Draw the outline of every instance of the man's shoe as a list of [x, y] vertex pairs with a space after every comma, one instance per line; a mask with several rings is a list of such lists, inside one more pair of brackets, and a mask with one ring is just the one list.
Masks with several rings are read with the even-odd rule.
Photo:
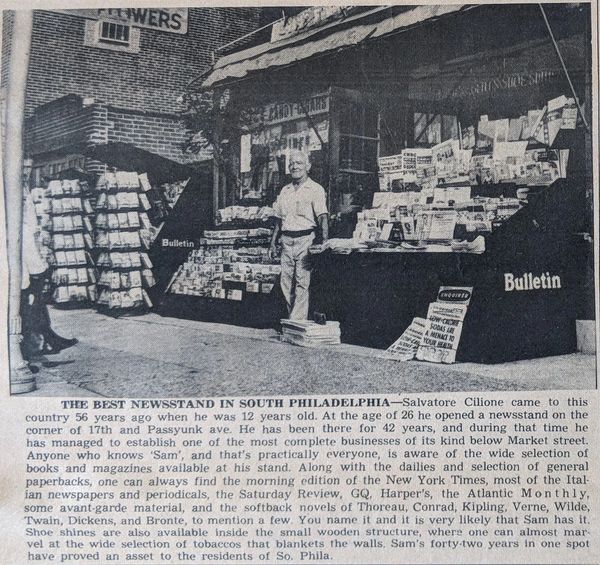
[[44, 334], [45, 341], [51, 345], [56, 347], [60, 349], [64, 349], [72, 346], [78, 343], [78, 340], [75, 338], [65, 338], [61, 336], [52, 330], [50, 327]]
[[70, 338], [70, 339], [57, 336], [57, 338], [55, 338], [54, 344], [58, 346], [61, 349], [65, 349], [73, 346], [77, 344], [78, 343], [78, 339], [74, 338]]
[[51, 338], [46, 340], [42, 349], [42, 354], [47, 355], [51, 355], [56, 354], [65, 349], [73, 346], [79, 342], [76, 338], [69, 339], [65, 338], [56, 335]]

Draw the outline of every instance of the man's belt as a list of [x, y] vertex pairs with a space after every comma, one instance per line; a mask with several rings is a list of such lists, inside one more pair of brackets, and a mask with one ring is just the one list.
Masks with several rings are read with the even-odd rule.
[[310, 234], [314, 233], [314, 229], [308, 229], [306, 230], [294, 231], [282, 230], [282, 235], [294, 238], [310, 235]]

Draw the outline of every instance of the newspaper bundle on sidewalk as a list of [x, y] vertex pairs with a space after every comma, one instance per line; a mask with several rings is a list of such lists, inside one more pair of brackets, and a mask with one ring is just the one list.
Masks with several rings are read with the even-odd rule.
[[425, 331], [427, 320], [423, 318], [415, 317], [409, 326], [403, 333], [387, 350], [391, 357], [402, 361], [406, 361], [414, 359], [423, 338]]
[[339, 322], [329, 321], [324, 324], [319, 324], [315, 322], [307, 320], [301, 320], [281, 319], [282, 335], [280, 340], [293, 344], [307, 347], [325, 345], [333, 345], [340, 344], [340, 331]]

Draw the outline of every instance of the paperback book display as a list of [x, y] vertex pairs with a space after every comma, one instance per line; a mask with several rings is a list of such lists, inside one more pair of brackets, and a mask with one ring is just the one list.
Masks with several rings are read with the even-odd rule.
[[[552, 148], [560, 131], [576, 129], [577, 111], [574, 99], [562, 96], [549, 101], [543, 109], [529, 111], [527, 115], [514, 119], [489, 120], [487, 116], [481, 116], [477, 125], [464, 128], [460, 139], [449, 139], [430, 148], [409, 148], [396, 155], [378, 158], [380, 191], [374, 194], [372, 208], [358, 213], [356, 226], [349, 247], [370, 248], [394, 245], [403, 250], [439, 251], [480, 253], [484, 251], [484, 238], [477, 237], [489, 233], [525, 205], [527, 192], [536, 186], [538, 190], [566, 177], [569, 149]], [[513, 196], [508, 197], [480, 196], [482, 186], [512, 185]]]
[[36, 188], [32, 190], [32, 197], [41, 229], [42, 253], [52, 269], [53, 301], [61, 305], [90, 303], [96, 301], [96, 276], [94, 264], [90, 253], [93, 248], [92, 225], [90, 217], [94, 212], [89, 198], [83, 194], [84, 183], [77, 180], [54, 180], [49, 182], [48, 188]]
[[39, 227], [39, 246], [40, 254], [49, 266], [54, 266], [54, 253], [52, 249], [53, 222], [52, 219], [52, 200], [50, 188], [36, 187], [30, 191], [36, 214], [38, 229]]
[[256, 225], [265, 224], [268, 220], [274, 216], [274, 212], [273, 208], [266, 206], [259, 207], [257, 206], [231, 206], [218, 210], [216, 216], [216, 226], [227, 225]]
[[147, 213], [151, 206], [145, 192], [150, 189], [150, 184], [141, 182], [137, 172], [106, 172], [98, 181], [97, 186], [98, 196], [96, 205], [95, 242], [97, 253], [97, 265], [99, 270], [97, 303], [100, 309], [106, 309], [112, 314], [119, 315], [144, 311], [147, 307], [151, 307], [152, 303], [145, 289], [154, 285], [152, 265], [147, 253], [149, 246], [151, 224]]
[[[185, 263], [181, 265], [175, 274], [168, 289], [173, 294], [189, 295], [236, 301], [241, 301], [249, 294], [271, 294], [281, 272], [279, 263], [268, 258], [268, 251], [272, 229], [264, 226], [271, 212], [254, 207], [247, 208], [236, 206], [217, 211], [218, 226], [225, 229], [205, 230], [200, 241], [200, 247], [191, 251]], [[246, 226], [261, 226], [239, 228], [241, 219]]]

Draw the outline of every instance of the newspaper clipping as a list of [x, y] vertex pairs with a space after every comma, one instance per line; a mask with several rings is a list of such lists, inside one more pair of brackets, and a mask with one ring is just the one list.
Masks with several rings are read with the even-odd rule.
[[101, 565], [298, 564], [600, 564], [600, 405], [597, 387], [598, 254], [598, 1], [580, 2], [506, 2], [291, 5], [240, 4], [84, 5], [2, 4], [1, 84], [2, 192], [1, 247], [0, 418], [0, 563]]

